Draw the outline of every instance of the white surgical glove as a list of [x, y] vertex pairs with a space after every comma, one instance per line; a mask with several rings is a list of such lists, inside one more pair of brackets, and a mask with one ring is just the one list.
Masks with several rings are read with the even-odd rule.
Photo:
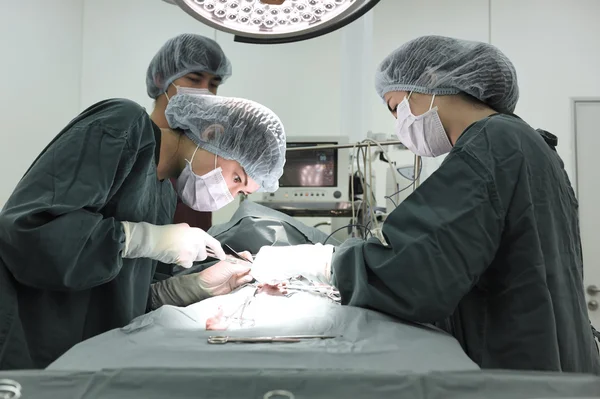
[[[228, 257], [227, 260], [218, 263], [198, 273], [173, 277], [151, 285], [151, 306], [153, 310], [163, 305], [186, 306], [195, 303], [212, 296], [223, 295], [227, 294], [240, 286], [251, 282], [253, 278], [249, 274], [251, 264], [240, 261]], [[242, 253], [242, 255], [251, 255], [248, 253]]]
[[125, 247], [122, 254], [123, 258], [150, 258], [168, 264], [176, 264], [186, 268], [192, 267], [194, 261], [201, 261], [207, 259], [207, 247], [211, 249], [217, 258], [224, 260], [226, 256], [219, 242], [201, 229], [190, 227], [187, 223], [159, 226], [146, 223], [122, 222], [126, 238]]
[[270, 246], [262, 247], [258, 253], [253, 263], [251, 274], [258, 282], [265, 283], [283, 280], [300, 275], [312, 280], [327, 284], [331, 284], [331, 262], [334, 249], [333, 245], [311, 244], [304, 244], [295, 246], [284, 246], [276, 247]]

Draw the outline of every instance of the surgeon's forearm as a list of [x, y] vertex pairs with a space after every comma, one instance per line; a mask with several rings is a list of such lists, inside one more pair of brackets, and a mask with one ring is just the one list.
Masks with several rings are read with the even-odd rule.
[[195, 274], [185, 275], [174, 277], [152, 284], [150, 291], [150, 304], [152, 311], [164, 305], [181, 306], [179, 307], [187, 306], [207, 298], [210, 296], [206, 291], [202, 289], [198, 281], [196, 272]]
[[[0, 257], [18, 282], [29, 287], [62, 292], [86, 290], [106, 283], [114, 279], [119, 273], [123, 264], [121, 254], [125, 238], [119, 222], [112, 218], [105, 218], [101, 215], [84, 210], [71, 211], [60, 216], [52, 216], [53, 208], [45, 211], [47, 216], [42, 218], [29, 214], [19, 214], [17, 209], [5, 209], [0, 217]], [[31, 250], [33, 244], [36, 250]]]
[[403, 287], [402, 282], [397, 279], [385, 281], [375, 273], [384, 267], [394, 267], [393, 251], [382, 246], [376, 249], [372, 248], [367, 250], [381, 252], [389, 252], [385, 254], [379, 254], [379, 258], [389, 262], [370, 263], [365, 254], [367, 242], [357, 239], [350, 239], [337, 248], [332, 261], [332, 284], [339, 289], [343, 305], [347, 305], [371, 309], [414, 321], [420, 321], [420, 310], [419, 303], [415, 303], [411, 300], [411, 296], [401, 290], [393, 290], [389, 287]]

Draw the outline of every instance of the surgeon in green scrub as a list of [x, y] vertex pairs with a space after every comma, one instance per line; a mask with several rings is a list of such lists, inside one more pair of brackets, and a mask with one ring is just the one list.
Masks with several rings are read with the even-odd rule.
[[[210, 38], [196, 34], [186, 33], [172, 38], [162, 45], [149, 63], [146, 76], [146, 87], [148, 96], [154, 100], [154, 108], [151, 114], [152, 121], [160, 128], [169, 128], [165, 115], [165, 111], [170, 97], [179, 92], [202, 94], [210, 93], [217, 94], [219, 89], [232, 75], [232, 66], [219, 44]], [[194, 227], [198, 227], [206, 230], [211, 227], [213, 213], [209, 210], [193, 210], [178, 197], [174, 219], [177, 222], [185, 222]], [[156, 272], [166, 276], [173, 274], [172, 266], [159, 263]]]
[[[154, 107], [151, 113], [151, 119], [160, 128], [169, 128], [165, 113], [170, 98], [178, 93], [199, 94], [217, 94], [219, 88], [232, 76], [232, 64], [216, 41], [198, 34], [185, 33], [176, 36], [166, 41], [152, 58], [147, 69], [146, 78], [146, 89], [148, 96], [154, 100]], [[207, 230], [211, 227], [213, 210], [209, 207], [197, 207], [193, 209], [187, 205], [178, 196], [173, 221], [177, 223], [186, 223], [191, 226]], [[173, 276], [176, 266], [158, 262], [154, 279], [161, 280]], [[171, 182], [175, 184], [175, 179], [171, 177]]]
[[[237, 194], [276, 190], [285, 160], [285, 133], [281, 122], [271, 110], [250, 100], [180, 92], [170, 97], [165, 113], [169, 128], [160, 129], [141, 106], [129, 100], [111, 99], [95, 104], [76, 117], [41, 153], [20, 181], [0, 214], [0, 369], [43, 368], [77, 343], [108, 330], [125, 326], [134, 318], [163, 305], [184, 306], [211, 296], [224, 294], [251, 280], [248, 264], [226, 260], [219, 242], [202, 230], [185, 224], [172, 224], [177, 194], [190, 208], [216, 210], [231, 202]], [[157, 261], [189, 267], [209, 256], [222, 260], [199, 273], [179, 276], [152, 285]], [[177, 178], [175, 190], [168, 178]]]
[[493, 45], [436, 36], [425, 36], [406, 43], [383, 60], [376, 73], [376, 90], [396, 121], [395, 130], [398, 137], [413, 153], [425, 157], [447, 156], [439, 168], [389, 215], [382, 227], [388, 246], [375, 239], [364, 241], [352, 239], [336, 249], [330, 262], [312, 262], [289, 270], [290, 274], [300, 273], [335, 284], [339, 288], [344, 304], [377, 310], [409, 321], [434, 324], [455, 337], [473, 361], [483, 368], [556, 371], [600, 374], [599, 356], [587, 310], [583, 286], [583, 271], [577, 200], [555, 146], [555, 137], [543, 131], [537, 131], [513, 113], [518, 99], [517, 75], [511, 61]]

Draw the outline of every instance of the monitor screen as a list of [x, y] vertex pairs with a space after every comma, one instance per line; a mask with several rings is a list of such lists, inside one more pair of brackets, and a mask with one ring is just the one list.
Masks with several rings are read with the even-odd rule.
[[[286, 153], [286, 161], [283, 174], [279, 182], [280, 187], [337, 187], [337, 149], [316, 149], [313, 151], [309, 150], [299, 151], [291, 151]], [[336, 145], [337, 143], [314, 142], [310, 143], [302, 142], [304, 143], [287, 143], [287, 148], [300, 147], [305, 147], [321, 145]]]

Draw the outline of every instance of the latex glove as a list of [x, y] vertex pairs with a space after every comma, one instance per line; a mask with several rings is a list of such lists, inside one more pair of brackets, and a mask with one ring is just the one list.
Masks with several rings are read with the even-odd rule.
[[[250, 268], [250, 264], [233, 258], [228, 258], [198, 273], [173, 277], [151, 285], [151, 305], [152, 309], [156, 309], [163, 305], [183, 306], [187, 306], [213, 296], [228, 294], [239, 286], [246, 284], [252, 281], [253, 277], [249, 275]], [[248, 253], [243, 251], [242, 255], [246, 257], [252, 256]]]
[[[251, 263], [242, 261], [232, 257], [228, 256], [226, 260], [218, 263], [206, 269], [199, 273], [202, 287], [210, 296], [224, 295], [229, 293], [240, 286], [251, 282], [254, 278], [250, 275]], [[252, 256], [248, 251], [238, 253], [247, 259], [252, 260]]]
[[331, 284], [331, 262], [334, 250], [333, 245], [311, 244], [302, 244], [304, 245], [275, 247], [271, 246], [262, 247], [258, 253], [253, 263], [251, 274], [258, 281], [262, 283], [284, 280], [295, 276], [300, 275], [312, 280], [327, 284]]
[[160, 261], [166, 264], [176, 264], [186, 268], [192, 267], [194, 261], [201, 261], [207, 258], [207, 247], [211, 249], [219, 259], [224, 260], [226, 256], [219, 242], [201, 229], [191, 227], [186, 223], [170, 225], [158, 226], [143, 222], [139, 223], [127, 222], [122, 222], [126, 238], [125, 247], [122, 254], [123, 258], [149, 258]]

